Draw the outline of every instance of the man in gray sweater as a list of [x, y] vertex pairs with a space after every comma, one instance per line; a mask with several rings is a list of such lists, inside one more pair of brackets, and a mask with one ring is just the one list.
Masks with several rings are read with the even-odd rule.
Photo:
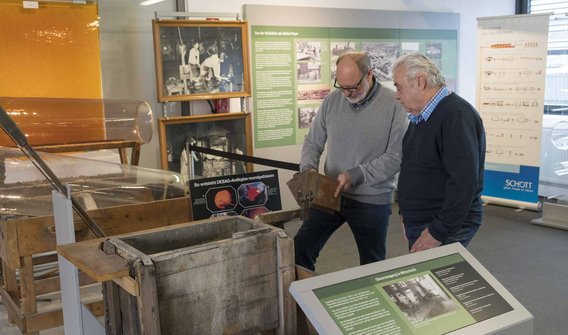
[[336, 81], [334, 85], [337, 89], [326, 96], [316, 117], [313, 122], [304, 142], [300, 166], [301, 170], [318, 169], [321, 156], [327, 143], [327, 154], [323, 173], [329, 177], [336, 179], [339, 183], [334, 195], [341, 198], [341, 208], [339, 212], [331, 213], [314, 208], [310, 208], [309, 218], [304, 221], [294, 239], [295, 243], [296, 264], [314, 270], [317, 257], [329, 238], [344, 222], [348, 223], [356, 241], [361, 265], [385, 259], [387, 230], [391, 209], [391, 200], [395, 177], [400, 168], [402, 139], [407, 126], [407, 116], [401, 105], [397, 102], [393, 91], [381, 85], [373, 74], [370, 58], [366, 53], [352, 52], [341, 55], [337, 61]]

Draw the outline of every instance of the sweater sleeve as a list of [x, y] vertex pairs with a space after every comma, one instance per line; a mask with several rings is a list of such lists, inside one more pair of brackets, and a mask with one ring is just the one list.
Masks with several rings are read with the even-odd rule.
[[324, 99], [319, 111], [313, 121], [305, 138], [301, 153], [300, 170], [301, 171], [312, 169], [318, 170], [321, 156], [324, 150], [327, 139], [326, 116], [328, 103], [328, 99]]
[[445, 187], [444, 201], [442, 207], [435, 216], [429, 227], [430, 234], [438, 241], [445, 242], [449, 234], [456, 231], [465, 220], [472, 202], [476, 194], [479, 177], [479, 166], [480, 158], [477, 120], [475, 110], [457, 108], [447, 113], [441, 129], [443, 135], [442, 142], [443, 147], [442, 158], [443, 164], [448, 177]]
[[354, 173], [351, 175], [354, 185], [365, 183], [371, 185], [378, 185], [383, 183], [387, 180], [392, 179], [395, 174], [399, 172], [402, 155], [402, 141], [408, 125], [407, 115], [403, 108], [399, 103], [395, 101], [392, 106], [393, 110], [393, 116], [389, 126], [383, 130], [389, 132], [387, 148], [383, 154], [373, 160], [363, 163], [358, 166], [363, 173]]

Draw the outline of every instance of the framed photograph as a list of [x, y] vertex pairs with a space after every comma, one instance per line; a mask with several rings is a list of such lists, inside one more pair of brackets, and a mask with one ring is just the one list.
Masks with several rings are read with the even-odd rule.
[[248, 42], [247, 38], [248, 26], [247, 21], [200, 21], [178, 20], [153, 20], [154, 53], [155, 57], [158, 100], [162, 102], [243, 97], [251, 95], [248, 60]]
[[233, 113], [213, 114], [164, 118], [158, 118], [161, 168], [165, 170], [180, 172], [186, 185], [189, 180], [246, 173], [252, 171], [252, 164], [213, 155], [189, 151], [188, 144], [211, 149], [239, 154], [252, 155], [252, 141], [251, 120], [250, 113]]

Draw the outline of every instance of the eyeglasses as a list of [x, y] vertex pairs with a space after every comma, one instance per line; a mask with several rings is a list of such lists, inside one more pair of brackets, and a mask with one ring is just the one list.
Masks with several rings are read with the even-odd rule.
[[363, 80], [367, 74], [365, 72], [355, 86], [348, 87], [344, 87], [337, 84], [337, 79], [335, 79], [333, 86], [338, 89], [340, 89], [345, 92], [348, 92], [350, 96], [353, 92], [354, 92], [358, 90]]

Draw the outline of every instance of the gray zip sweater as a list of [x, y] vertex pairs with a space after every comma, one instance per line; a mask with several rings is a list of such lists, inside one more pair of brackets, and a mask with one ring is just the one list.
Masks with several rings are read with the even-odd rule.
[[325, 175], [335, 179], [342, 171], [348, 171], [353, 181], [353, 187], [343, 192], [343, 196], [365, 203], [378, 204], [386, 204], [391, 202], [391, 195], [394, 188], [395, 175], [399, 172], [401, 159], [402, 140], [408, 124], [406, 113], [396, 99], [393, 91], [379, 84], [376, 78], [373, 87], [363, 104], [352, 105], [343, 95], [341, 90], [335, 90], [326, 96], [306, 136], [301, 155], [300, 169], [318, 169], [321, 156], [327, 143], [327, 153], [324, 169]]

